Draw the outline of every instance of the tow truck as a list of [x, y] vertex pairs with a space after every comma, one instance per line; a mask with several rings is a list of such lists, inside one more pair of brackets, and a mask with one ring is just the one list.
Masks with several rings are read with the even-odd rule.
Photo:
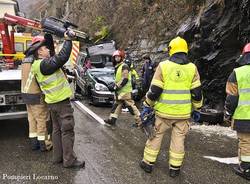
[[[3, 17], [4, 18], [0, 18], [0, 33], [2, 41], [2, 54], [0, 54], [0, 116], [0, 120], [18, 118], [22, 118], [27, 116], [26, 107], [22, 100], [21, 93], [21, 75], [20, 64], [22, 64], [14, 59], [18, 56], [15, 49], [15, 37], [14, 35], [16, 26], [22, 26], [20, 27], [30, 28], [34, 30], [46, 32], [57, 36], [59, 37], [63, 37], [66, 30], [70, 27], [77, 28], [77, 26], [67, 21], [63, 21], [54, 17], [50, 17], [46, 18], [41, 21], [32, 20], [19, 16], [9, 14], [5, 13]], [[73, 29], [72, 29], [75, 33], [76, 40], [88, 41], [89, 39], [86, 33]], [[77, 55], [79, 51], [79, 42], [73, 42], [72, 56], [73, 60]], [[9, 31], [9, 27], [12, 27], [11, 31]]]
[[[23, 118], [27, 117], [26, 107], [22, 100], [21, 93], [21, 73], [20, 62], [15, 58], [18, 58], [18, 54], [15, 49], [15, 39], [14, 35], [15, 31], [15, 26], [20, 25], [18, 26], [29, 27], [38, 30], [42, 30], [40, 22], [32, 20], [18, 16], [5, 13], [3, 17], [0, 20], [0, 32], [2, 43], [2, 52], [0, 55], [0, 120], [9, 119]], [[11, 31], [9, 31], [9, 27], [12, 27]]]

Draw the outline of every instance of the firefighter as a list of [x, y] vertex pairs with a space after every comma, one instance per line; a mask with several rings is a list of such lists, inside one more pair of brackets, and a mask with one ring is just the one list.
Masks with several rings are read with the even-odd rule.
[[172, 132], [169, 153], [169, 173], [170, 177], [175, 177], [179, 175], [184, 158], [185, 153], [184, 148], [184, 143], [185, 137], [189, 130], [190, 123], [189, 121], [192, 109], [192, 108], [197, 109], [201, 108], [202, 102], [201, 84], [198, 71], [195, 65], [189, 62], [187, 57], [188, 51], [187, 41], [180, 37], [175, 37], [169, 44], [169, 51], [170, 59], [162, 62], [161, 62], [157, 68], [152, 80], [150, 88], [146, 95], [146, 99], [143, 103], [142, 114], [149, 113], [155, 110], [155, 124], [154, 128], [155, 132], [155, 136], [147, 140], [144, 151], [144, 155], [143, 159], [140, 163], [140, 167], [146, 172], [151, 173], [158, 154], [160, 150], [162, 140], [166, 130], [171, 128]]
[[121, 111], [123, 103], [125, 103], [129, 110], [134, 116], [137, 126], [141, 125], [140, 114], [140, 113], [136, 106], [131, 94], [132, 93], [132, 89], [131, 74], [129, 67], [124, 62], [124, 55], [118, 50], [113, 53], [113, 64], [115, 67], [115, 84], [114, 84], [108, 88], [115, 90], [116, 95], [115, 96], [115, 102], [112, 108], [111, 113], [109, 119], [104, 120], [107, 124], [114, 125], [116, 124], [116, 121]]
[[240, 162], [239, 166], [234, 168], [235, 173], [239, 175], [248, 180], [250, 180], [250, 73], [249, 75], [250, 67], [250, 43], [245, 45], [243, 50], [242, 55], [238, 61], [241, 66], [233, 70], [229, 77], [227, 81], [226, 87], [226, 91], [227, 95], [225, 103], [224, 120], [231, 122], [231, 119], [233, 119], [231, 125], [234, 130], [236, 130], [239, 142], [239, 158]]
[[44, 45], [44, 41], [40, 41], [36, 43], [33, 47], [35, 47], [35, 60], [32, 65], [32, 70], [40, 87], [42, 91], [45, 95], [45, 101], [48, 105], [50, 113], [52, 119], [53, 129], [52, 137], [53, 143], [53, 163], [63, 163], [64, 168], [82, 168], [86, 165], [84, 161], [79, 161], [76, 156], [73, 149], [75, 135], [74, 130], [74, 126], [75, 124], [73, 116], [73, 109], [70, 103], [70, 96], [72, 95], [72, 91], [68, 82], [62, 70], [63, 65], [67, 62], [70, 56], [71, 51], [72, 47], [72, 39], [75, 33], [69, 30], [64, 33], [65, 40], [61, 50], [57, 55], [51, 56], [48, 48]]
[[[44, 100], [44, 96], [41, 91], [38, 85], [32, 72], [31, 71], [31, 67], [34, 60], [34, 57], [29, 48], [25, 52], [26, 56], [22, 62], [22, 76], [21, 80], [22, 98], [27, 108], [29, 127], [29, 137], [31, 141], [31, 149], [36, 150], [40, 149], [41, 152], [52, 150], [52, 143], [50, 139], [50, 135], [48, 134], [48, 130], [50, 123], [49, 111], [47, 106]], [[31, 49], [37, 41], [44, 38], [38, 37], [33, 37], [32, 42]]]

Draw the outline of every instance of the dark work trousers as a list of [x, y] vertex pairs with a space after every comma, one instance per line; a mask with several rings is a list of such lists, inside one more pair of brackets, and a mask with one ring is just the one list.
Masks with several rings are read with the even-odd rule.
[[63, 161], [63, 166], [67, 167], [73, 164], [73, 163], [76, 159], [76, 156], [73, 149], [75, 135], [74, 132], [74, 126], [75, 124], [73, 114], [73, 109], [70, 103], [69, 99], [64, 100], [64, 101], [53, 104], [49, 104], [48, 106], [50, 110], [53, 127], [52, 139], [53, 145], [53, 161], [55, 162], [59, 162]]

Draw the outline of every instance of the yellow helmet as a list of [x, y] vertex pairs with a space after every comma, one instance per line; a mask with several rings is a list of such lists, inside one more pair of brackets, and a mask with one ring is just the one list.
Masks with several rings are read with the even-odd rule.
[[178, 36], [178, 37], [175, 38], [170, 41], [169, 46], [169, 55], [171, 56], [176, 53], [181, 52], [186, 53], [187, 55], [188, 51], [188, 46], [186, 41], [182, 38]]

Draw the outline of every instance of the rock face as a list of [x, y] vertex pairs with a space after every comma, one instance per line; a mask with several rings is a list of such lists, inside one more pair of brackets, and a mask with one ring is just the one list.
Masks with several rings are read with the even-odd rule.
[[[222, 110], [225, 98], [225, 87], [226, 81], [233, 68], [237, 67], [235, 61], [240, 54], [243, 47], [250, 39], [250, 0], [224, 0], [180, 1], [169, 1], [166, 4], [165, 0], [153, 1], [149, 1], [103, 0], [74, 0], [70, 1], [66, 0], [48, 0], [48, 15], [53, 15], [62, 18], [68, 19], [79, 25], [79, 29], [93, 34], [98, 28], [98, 26], [109, 25], [111, 32], [110, 37], [127, 42], [124, 44], [128, 49], [136, 60], [140, 61], [140, 56], [144, 53], [150, 53], [158, 61], [166, 58], [166, 53], [161, 52], [162, 48], [166, 46], [169, 40], [176, 32], [179, 23], [181, 24], [176, 34], [182, 35], [188, 42], [190, 47], [190, 56], [192, 60], [198, 67], [201, 76], [205, 105], [210, 108]], [[200, 10], [198, 14], [186, 11], [190, 4], [194, 10]], [[183, 14], [189, 16], [183, 24]], [[170, 20], [167, 25], [163, 20]], [[173, 10], [177, 13], [172, 14]], [[136, 2], [138, 4], [129, 4]], [[200, 5], [205, 2], [204, 6]], [[179, 13], [180, 15], [173, 17]], [[189, 1], [189, 4], [184, 3]]]
[[198, 17], [197, 16], [190, 18], [180, 26], [180, 28], [177, 34], [184, 36], [190, 44], [190, 49], [191, 58], [198, 67], [201, 77], [205, 100], [205, 105], [222, 111], [226, 94], [225, 93], [225, 85], [228, 77], [232, 71], [237, 65], [235, 61], [240, 54], [243, 47], [246, 43], [250, 41], [250, 0], [244, 0], [240, 1], [236, 0], [227, 0], [222, 3], [214, 2], [210, 3], [201, 9], [201, 11]]

